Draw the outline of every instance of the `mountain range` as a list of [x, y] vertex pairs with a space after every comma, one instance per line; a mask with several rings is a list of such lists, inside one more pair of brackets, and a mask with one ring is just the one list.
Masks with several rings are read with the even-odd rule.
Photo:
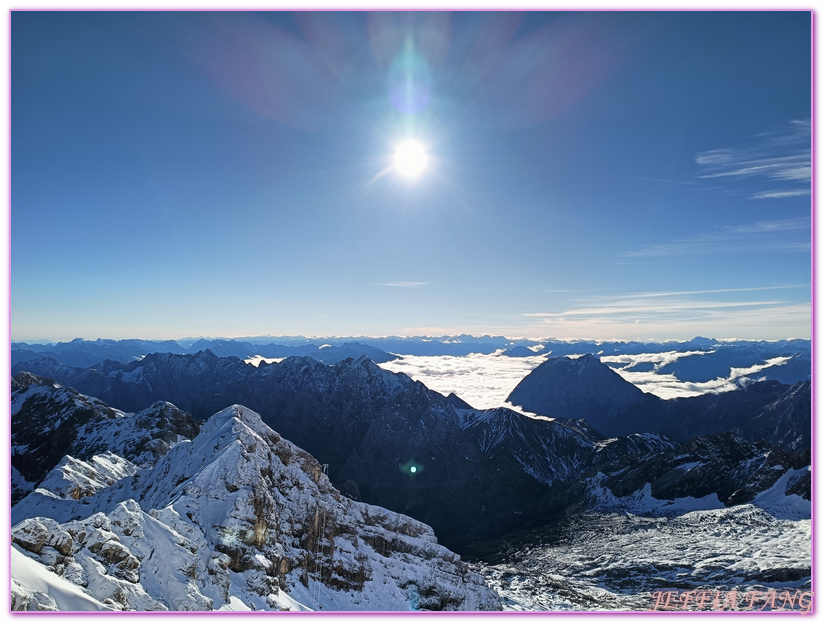
[[[230, 405], [240, 403], [259, 413], [265, 423], [327, 465], [332, 482], [351, 497], [408, 514], [432, 526], [443, 543], [459, 551], [467, 544], [562, 516], [569, 504], [569, 490], [588, 470], [611, 461], [618, 448], [628, 448], [637, 457], [672, 451], [695, 436], [726, 431], [720, 418], [701, 416], [708, 401], [723, 406], [730, 415], [749, 413], [752, 402], [761, 405], [759, 427], [777, 432], [778, 441], [788, 441], [787, 453], [803, 454], [810, 424], [809, 410], [803, 408], [803, 386], [787, 394], [787, 386], [758, 383], [742, 391], [667, 402], [642, 393], [593, 357], [549, 359], [518, 386], [535, 384], [557, 399], [562, 408], [551, 409], [524, 403], [526, 409], [549, 417], [533, 417], [504, 408], [478, 411], [455, 396], [446, 397], [403, 375], [385, 371], [364, 356], [328, 366], [310, 358], [291, 357], [277, 363], [252, 366], [235, 357], [218, 357], [207, 350], [196, 355], [154, 354], [129, 363], [106, 362], [97, 368], [76, 369], [42, 359], [30, 362], [33, 373], [50, 377], [127, 412], [141, 411], [160, 401], [168, 401], [202, 420]], [[691, 413], [697, 424], [693, 436], [673, 436], [634, 424], [665, 422], [664, 415]], [[734, 431], [744, 441], [759, 429]], [[802, 440], [783, 440], [784, 429]], [[667, 408], [656, 415], [652, 407]]]
[[[811, 359], [811, 344], [809, 340], [751, 341], [723, 341], [700, 337], [685, 341], [647, 342], [608, 342], [581, 340], [545, 340], [511, 339], [500, 336], [457, 335], [433, 337], [339, 337], [309, 338], [301, 336], [265, 336], [234, 339], [191, 338], [178, 340], [76, 340], [54, 343], [12, 342], [11, 365], [46, 355], [65, 365], [90, 368], [107, 359], [125, 363], [152, 353], [194, 354], [207, 348], [219, 356], [281, 358], [292, 356], [309, 356], [328, 364], [365, 355], [379, 364], [404, 355], [431, 356], [464, 356], [472, 353], [493, 354], [516, 357], [533, 356], [562, 356], [592, 354], [602, 358], [612, 368], [635, 372], [653, 370], [660, 374], [672, 374], [681, 380], [697, 383], [729, 376], [733, 368], [744, 369], [769, 361], [778, 362], [760, 375], [787, 384], [810, 379]], [[666, 355], [655, 362], [642, 357]]]
[[[548, 358], [521, 382], [508, 399], [527, 410], [476, 409], [457, 396], [440, 394], [401, 373], [387, 372], [364, 355], [328, 365], [308, 356], [252, 365], [235, 356], [221, 357], [208, 350], [192, 354], [154, 353], [126, 362], [107, 360], [90, 367], [68, 366], [45, 354], [16, 364], [12, 381], [12, 532], [14, 565], [13, 606], [22, 609], [87, 609], [499, 609], [500, 600], [458, 557], [480, 543], [591, 512], [680, 513], [697, 508], [720, 509], [767, 499], [810, 500], [810, 383], [746, 382], [734, 391], [666, 401], [643, 393], [594, 356]], [[156, 553], [173, 564], [157, 565]]]

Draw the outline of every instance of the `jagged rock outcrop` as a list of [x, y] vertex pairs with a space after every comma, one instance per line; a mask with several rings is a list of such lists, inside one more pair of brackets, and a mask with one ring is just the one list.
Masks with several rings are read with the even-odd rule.
[[11, 384], [11, 463], [18, 476], [12, 483], [12, 500], [16, 501], [26, 494], [67, 456], [83, 461], [105, 452], [112, 452], [139, 467], [152, 464], [175, 444], [196, 434], [198, 425], [191, 415], [166, 402], [158, 402], [138, 413], [127, 414], [111, 407], [100, 400], [83, 395], [50, 379], [23, 372], [13, 377]]
[[615, 497], [622, 498], [647, 489], [656, 500], [674, 500], [680, 498], [702, 498], [715, 495], [718, 502], [728, 506], [751, 502], [761, 493], [771, 488], [785, 475], [793, 476], [785, 491], [787, 495], [796, 494], [810, 501], [809, 487], [804, 485], [808, 475], [809, 456], [788, 453], [763, 441], [748, 442], [731, 431], [712, 435], [699, 436], [667, 452], [630, 458], [626, 455], [618, 457], [615, 461], [599, 466], [600, 475], [596, 483], [608, 489]]

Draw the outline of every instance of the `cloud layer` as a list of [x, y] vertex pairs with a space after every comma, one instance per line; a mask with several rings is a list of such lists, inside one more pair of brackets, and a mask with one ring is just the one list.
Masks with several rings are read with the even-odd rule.
[[544, 360], [544, 356], [524, 357], [511, 357], [498, 354], [485, 355], [481, 354], [471, 354], [463, 357], [449, 356], [405, 356], [401, 359], [379, 364], [382, 368], [395, 372], [403, 372], [434, 390], [446, 395], [453, 392], [475, 408], [493, 408], [505, 406], [505, 399], [520, 381]]
[[[771, 367], [785, 365], [792, 357], [778, 357], [767, 360], [763, 363], [744, 368], [730, 368], [730, 375], [703, 382], [682, 381], [673, 374], [659, 374], [657, 370], [679, 359], [686, 357], [707, 355], [715, 351], [690, 351], [688, 352], [672, 352], [631, 355], [607, 356], [600, 359], [605, 363], [619, 363], [627, 365], [614, 370], [622, 377], [644, 391], [664, 399], [691, 397], [709, 393], [719, 393], [736, 390], [748, 382], [757, 381], [753, 376]], [[633, 371], [631, 368], [641, 363], [655, 363], [654, 371]]]
[[[541, 356], [517, 358], [502, 355], [498, 352], [490, 355], [472, 354], [464, 357], [446, 356], [409, 356], [379, 365], [386, 370], [405, 373], [434, 390], [446, 395], [454, 393], [475, 408], [495, 408], [503, 406], [520, 410], [505, 402], [509, 394], [524, 377], [546, 359]], [[777, 357], [746, 368], [731, 368], [728, 376], [705, 382], [682, 381], [673, 374], [660, 374], [655, 371], [634, 372], [631, 368], [641, 363], [654, 363], [656, 370], [683, 357], [700, 356], [708, 353], [690, 351], [611, 356], [601, 357], [602, 362], [626, 364], [621, 368], [614, 368], [618, 374], [644, 391], [664, 399], [687, 397], [737, 390], [744, 384], [758, 380], [755, 375], [771, 367], [785, 364], [791, 357]]]

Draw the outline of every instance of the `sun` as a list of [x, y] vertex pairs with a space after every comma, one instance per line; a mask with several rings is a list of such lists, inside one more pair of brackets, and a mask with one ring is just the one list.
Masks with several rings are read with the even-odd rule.
[[397, 147], [394, 157], [394, 165], [397, 171], [406, 177], [413, 178], [418, 176], [425, 170], [428, 159], [425, 149], [421, 144], [414, 140], [406, 140]]

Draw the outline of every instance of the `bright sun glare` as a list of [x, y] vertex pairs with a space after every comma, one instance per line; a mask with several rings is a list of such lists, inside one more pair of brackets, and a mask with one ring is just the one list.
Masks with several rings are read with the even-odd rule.
[[425, 169], [428, 159], [425, 150], [421, 144], [413, 140], [407, 140], [398, 146], [394, 158], [395, 168], [403, 175], [409, 177], [416, 177]]

